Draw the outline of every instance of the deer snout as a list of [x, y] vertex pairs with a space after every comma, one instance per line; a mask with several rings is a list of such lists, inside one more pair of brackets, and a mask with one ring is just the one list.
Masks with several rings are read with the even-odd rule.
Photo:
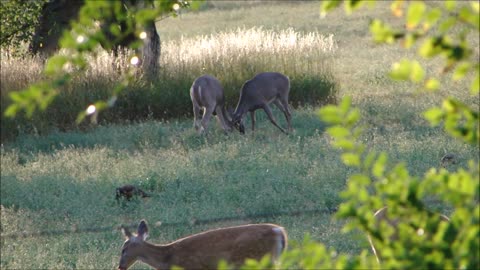
[[232, 123], [236, 130], [237, 129], [241, 134], [245, 134], [245, 128], [242, 120], [240, 115], [236, 115], [234, 114], [232, 118]]
[[242, 134], [245, 134], [245, 128], [243, 122], [239, 119], [235, 121], [234, 120], [233, 124], [236, 129]]
[[245, 134], [245, 128], [242, 122], [240, 121], [238, 125], [239, 125], [238, 128], [238, 129], [241, 134]]

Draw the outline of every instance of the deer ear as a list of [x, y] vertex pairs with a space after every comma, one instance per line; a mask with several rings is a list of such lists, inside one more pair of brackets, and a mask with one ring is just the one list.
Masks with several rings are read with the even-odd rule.
[[139, 224], [137, 233], [139, 237], [141, 237], [145, 241], [148, 236], [148, 228], [147, 224], [145, 220], [141, 220], [141, 222]]
[[129, 228], [127, 228], [122, 225], [121, 228], [122, 232], [126, 239], [130, 239], [132, 236], [131, 232], [127, 229]]

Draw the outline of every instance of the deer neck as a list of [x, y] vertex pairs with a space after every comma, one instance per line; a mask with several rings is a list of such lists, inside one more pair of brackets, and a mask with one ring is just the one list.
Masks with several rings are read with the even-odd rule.
[[170, 260], [171, 262], [171, 248], [167, 245], [156, 245], [150, 243], [144, 242], [144, 254], [137, 259], [157, 269], [170, 269], [171, 265]]
[[243, 104], [241, 104], [240, 101], [236, 108], [232, 116], [232, 119], [241, 119], [246, 112], [246, 106]]

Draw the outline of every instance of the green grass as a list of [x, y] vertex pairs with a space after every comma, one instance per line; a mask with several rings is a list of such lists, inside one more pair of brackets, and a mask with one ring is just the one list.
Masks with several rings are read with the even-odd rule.
[[[129, 121], [143, 121], [147, 119], [165, 119], [192, 116], [192, 109], [189, 90], [193, 81], [202, 74], [211, 74], [220, 80], [225, 90], [226, 102], [230, 108], [237, 105], [240, 90], [244, 82], [260, 72], [267, 71], [275, 71], [283, 73], [290, 77], [293, 90], [289, 97], [292, 106], [311, 104], [335, 103], [338, 86], [333, 75], [332, 66], [336, 43], [333, 35], [325, 35], [315, 32], [303, 33], [290, 28], [274, 31], [259, 27], [244, 28], [202, 36], [166, 41], [162, 44], [161, 69], [155, 80], [146, 81], [138, 76], [134, 80], [119, 96], [114, 108], [101, 113], [98, 118], [100, 123], [105, 124]], [[76, 129], [75, 120], [79, 112], [86, 109], [92, 103], [99, 100], [107, 100], [112, 95], [117, 83], [122, 80], [121, 76], [126, 70], [126, 63], [133, 52], [116, 59], [110, 54], [99, 52], [96, 57], [88, 57], [89, 68], [83, 76], [76, 75], [68, 85], [59, 89], [59, 94], [51, 105], [44, 111], [35, 113], [33, 119], [27, 119], [20, 113], [16, 119], [4, 118], [3, 113], [11, 102], [8, 94], [26, 87], [30, 83], [42, 79], [40, 59], [28, 57], [17, 62], [11, 59], [2, 60], [1, 108], [2, 112], [2, 142], [24, 133], [47, 134], [53, 130], [67, 131]], [[35, 68], [22, 69], [17, 63]], [[79, 127], [87, 129], [88, 125], [84, 123]], [[122, 67], [118, 71], [113, 65]]]
[[[341, 229], [345, 221], [334, 220], [331, 214], [323, 213], [291, 216], [287, 215], [259, 218], [248, 217], [256, 214], [313, 209], [335, 208], [342, 200], [339, 194], [354, 171], [341, 163], [338, 151], [331, 148], [328, 136], [324, 134], [325, 125], [317, 118], [317, 105], [298, 106], [293, 112], [293, 133], [286, 136], [268, 122], [263, 112], [257, 113], [257, 131], [252, 135], [249, 122], [246, 136], [235, 133], [224, 135], [218, 124], [211, 121], [208, 136], [197, 136], [193, 127], [188, 89], [194, 77], [202, 72], [200, 63], [190, 66], [184, 64], [170, 69], [158, 80], [172, 89], [182, 89], [171, 93], [172, 99], [153, 91], [154, 87], [139, 87], [129, 92], [122, 106], [150, 106], [152, 114], [145, 110], [143, 118], [116, 109], [106, 112], [106, 116], [124, 113], [124, 124], [106, 124], [84, 131], [76, 129], [66, 133], [58, 130], [41, 135], [36, 121], [27, 121], [33, 134], [25, 128], [15, 139], [3, 143], [1, 149], [1, 222], [2, 228], [0, 269], [59, 268], [110, 269], [117, 267], [123, 238], [117, 227], [121, 224], [137, 224], [140, 219], [146, 219], [150, 226], [150, 240], [155, 243], [164, 243], [192, 233], [223, 226], [261, 222], [278, 223], [285, 227], [292, 242], [300, 242], [306, 234], [342, 253], [357, 254], [368, 247], [366, 239], [362, 234], [342, 234]], [[403, 161], [411, 174], [421, 176], [431, 167], [439, 167], [440, 158], [446, 153], [455, 153], [459, 162], [447, 169], [452, 170], [466, 167], [469, 159], [478, 160], [478, 148], [466, 145], [446, 135], [441, 129], [430, 127], [420, 114], [423, 110], [437, 104], [445, 96], [454, 95], [469, 104], [478, 105], [478, 100], [466, 95], [465, 85], [448, 83], [436, 94], [420, 94], [412, 84], [391, 82], [387, 75], [392, 62], [413, 55], [396, 47], [376, 46], [370, 42], [367, 25], [370, 18], [388, 16], [388, 4], [382, 3], [374, 10], [365, 9], [347, 18], [340, 9], [321, 21], [318, 15], [319, 3], [309, 2], [294, 5], [280, 2], [269, 4], [228, 2], [160, 22], [158, 26], [164, 42], [180, 42], [180, 35], [184, 35], [184, 41], [213, 40], [238, 30], [247, 33], [255, 26], [259, 34], [273, 35], [292, 27], [301, 38], [310, 32], [327, 37], [332, 33], [338, 49], [326, 55], [320, 52], [309, 61], [294, 59], [303, 53], [293, 51], [284, 58], [272, 54], [264, 59], [254, 53], [255, 68], [297, 71], [289, 75], [292, 81], [292, 95], [307, 96], [325, 74], [337, 89], [337, 96], [350, 95], [361, 112], [365, 133], [361, 138], [369, 149], [387, 152], [392, 162]], [[218, 68], [213, 60], [208, 66], [234, 97], [244, 79], [258, 70], [246, 70], [249, 62]], [[126, 183], [138, 185], [154, 196], [124, 205], [115, 203], [115, 188]], [[4, 67], [2, 62], [2, 111], [5, 91], [19, 88], [5, 89], [4, 77], [17, 87], [41, 76], [34, 67], [20, 83]], [[91, 77], [78, 78], [86, 87], [104, 84], [96, 93], [107, 93], [114, 75], [107, 72], [94, 84], [89, 84]], [[58, 105], [67, 123], [82, 106], [66, 98]], [[21, 233], [38, 233], [43, 231], [58, 231], [57, 235], [39, 236], [15, 239], [3, 236]], [[239, 219], [197, 225], [194, 220], [212, 219], [233, 216]], [[172, 103], [181, 117], [169, 118], [161, 109]], [[449, 215], [449, 207], [431, 201], [430, 205]], [[274, 114], [282, 126], [286, 125], [283, 115], [275, 107]], [[86, 104], [91, 101], [87, 91], [84, 96], [74, 95]], [[102, 232], [84, 233], [87, 228], [108, 228]], [[436, 72], [440, 64], [432, 63], [427, 72]], [[148, 268], [143, 264], [137, 263], [134, 268]], [[77, 233], [61, 233], [63, 229]], [[99, 59], [98, 68], [105, 60]], [[153, 99], [156, 103], [146, 104]]]

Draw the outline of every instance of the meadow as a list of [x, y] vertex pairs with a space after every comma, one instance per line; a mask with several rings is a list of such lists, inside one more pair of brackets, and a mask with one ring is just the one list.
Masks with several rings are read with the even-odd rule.
[[[123, 238], [118, 228], [121, 223], [133, 227], [143, 218], [150, 224], [149, 239], [155, 243], [163, 243], [207, 229], [239, 224], [265, 222], [280, 224], [286, 228], [292, 246], [300, 244], [306, 235], [342, 253], [357, 254], [368, 247], [365, 235], [341, 232], [345, 221], [332, 217], [342, 200], [340, 193], [354, 170], [343, 165], [337, 151], [332, 148], [317, 113], [319, 107], [349, 95], [360, 110], [365, 131], [361, 139], [371, 149], [387, 152], [392, 163], [402, 161], [412, 174], [422, 176], [430, 167], [439, 167], [440, 158], [447, 153], [454, 153], [459, 161], [447, 169], [466, 167], [469, 159], [478, 160], [479, 149], [450, 138], [441, 128], [432, 128], [422, 116], [422, 111], [439, 103], [443, 97], [453, 95], [470, 104], [478, 106], [479, 101], [468, 96], [467, 85], [447, 82], [436, 94], [419, 92], [415, 85], [391, 81], [387, 75], [392, 62], [415, 55], [398, 47], [374, 45], [368, 31], [369, 20], [376, 17], [390, 19], [388, 3], [379, 2], [374, 9], [364, 9], [346, 18], [340, 9], [320, 20], [318, 2], [283, 2], [261, 3], [251, 2], [210, 2], [200, 10], [160, 21], [157, 26], [162, 38], [162, 70], [158, 80], [150, 85], [136, 85], [119, 100], [119, 107], [106, 112], [98, 126], [86, 125], [80, 128], [68, 123], [93, 99], [108, 96], [110, 87], [118, 76], [108, 65], [108, 54], [96, 59], [91, 71], [62, 94], [51, 111], [37, 114], [36, 119], [2, 120], [1, 171], [1, 269], [72, 269], [111, 269], [117, 267]], [[198, 136], [194, 131], [188, 90], [195, 76], [208, 72], [219, 78], [225, 88], [229, 105], [234, 106], [242, 83], [256, 73], [264, 70], [281, 71], [292, 79], [293, 134], [285, 135], [268, 122], [263, 112], [257, 113], [257, 129], [253, 134], [247, 122], [247, 134], [243, 136], [235, 132], [225, 136], [218, 124], [211, 120], [208, 136]], [[42, 77], [38, 60], [28, 58], [26, 64], [19, 59], [2, 60], [2, 112], [7, 103], [6, 94]], [[115, 188], [127, 183], [139, 186], [153, 197], [126, 202], [115, 202]], [[431, 207], [448, 215], [451, 210], [447, 205], [430, 202]], [[428, 73], [438, 72], [439, 63], [428, 64]], [[275, 107], [274, 112], [281, 125], [286, 126], [283, 116]], [[137, 262], [133, 269], [149, 269], [146, 265]], [[8, 128], [13, 135], [2, 138]]]

